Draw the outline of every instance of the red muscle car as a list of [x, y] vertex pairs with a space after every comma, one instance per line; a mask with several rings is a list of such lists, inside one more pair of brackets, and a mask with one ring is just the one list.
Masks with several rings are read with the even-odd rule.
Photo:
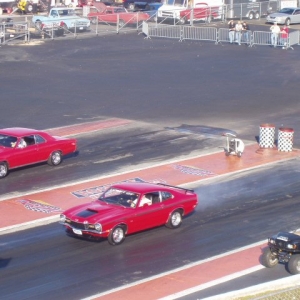
[[188, 214], [194, 211], [198, 203], [198, 199], [193, 190], [186, 189], [179, 187], [162, 184], [142, 183], [122, 183], [113, 185], [109, 188], [100, 196], [98, 200], [71, 208], [65, 211], [60, 217], [60, 223], [65, 226], [67, 234], [79, 237], [94, 238], [108, 238], [108, 242], [112, 245], [116, 245], [121, 244], [124, 240], [126, 235], [163, 225], [165, 225], [170, 228], [177, 228], [181, 225], [183, 216]]
[[90, 12], [87, 17], [88, 17], [92, 24], [103, 23], [113, 24], [117, 24], [121, 27], [125, 26], [127, 24], [136, 24], [140, 25], [143, 21], [147, 21], [150, 17], [150, 15], [146, 13], [140, 12], [129, 12], [123, 7], [119, 7], [107, 6], [102, 9], [97, 8], [97, 12]]
[[195, 21], [204, 20], [210, 23], [212, 19], [218, 18], [220, 17], [220, 13], [219, 12], [220, 8], [216, 6], [217, 7], [211, 7], [210, 5], [209, 7], [207, 3], [197, 3], [194, 9], [190, 8], [182, 11], [180, 13], [180, 21], [179, 23], [183, 25], [184, 24], [188, 22], [190, 22], [192, 14], [193, 12], [193, 20]]
[[54, 136], [52, 136], [45, 132], [32, 129], [22, 128], [9, 128], [0, 130], [0, 178], [5, 177], [10, 169], [11, 169], [47, 161], [51, 165], [55, 166], [60, 164], [64, 155], [73, 153], [77, 151], [77, 143], [76, 139], [72, 139]]

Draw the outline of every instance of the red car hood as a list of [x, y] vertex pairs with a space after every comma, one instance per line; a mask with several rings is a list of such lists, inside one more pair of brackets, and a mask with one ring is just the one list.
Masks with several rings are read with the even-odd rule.
[[78, 222], [84, 222], [85, 220], [92, 224], [98, 222], [102, 224], [106, 221], [112, 220], [116, 217], [120, 217], [128, 212], [128, 210], [133, 210], [130, 208], [126, 208], [122, 206], [108, 204], [101, 201], [97, 200], [91, 203], [85, 204], [68, 209], [64, 212], [65, 216], [73, 221]]

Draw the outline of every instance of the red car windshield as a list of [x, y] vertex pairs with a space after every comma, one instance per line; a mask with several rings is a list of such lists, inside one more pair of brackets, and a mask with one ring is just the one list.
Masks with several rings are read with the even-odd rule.
[[14, 148], [16, 144], [17, 140], [17, 138], [13, 136], [6, 135], [0, 134], [0, 146], [6, 147], [9, 148]]
[[139, 197], [139, 194], [129, 191], [127, 191], [115, 188], [112, 187], [105, 192], [100, 196], [98, 200], [103, 201], [110, 204], [121, 205], [127, 207], [134, 207], [131, 205], [134, 201], [136, 203]]

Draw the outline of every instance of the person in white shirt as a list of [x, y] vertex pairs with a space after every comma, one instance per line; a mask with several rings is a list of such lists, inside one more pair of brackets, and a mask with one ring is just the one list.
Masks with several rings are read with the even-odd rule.
[[243, 27], [240, 20], [239, 22], [238, 20], [238, 22], [235, 27], [236, 38], [238, 45], [241, 45], [241, 36], [243, 28]]
[[145, 204], [149, 205], [153, 204], [152, 203], [151, 195], [149, 194], [145, 194], [142, 198], [139, 204], [139, 207], [141, 207], [145, 205]]
[[276, 46], [277, 48], [277, 43], [279, 35], [281, 30], [279, 26], [278, 26], [276, 22], [275, 21], [274, 25], [271, 26], [270, 29], [272, 33], [271, 36], [271, 42], [275, 49]]

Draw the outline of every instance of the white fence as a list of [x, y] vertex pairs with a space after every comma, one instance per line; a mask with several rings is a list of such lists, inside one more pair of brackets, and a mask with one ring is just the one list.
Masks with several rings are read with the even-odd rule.
[[[142, 31], [146, 36], [146, 38], [157, 37], [170, 38], [177, 39], [180, 41], [186, 40], [205, 41], [212, 41], [216, 43], [229, 43], [229, 31], [227, 28], [223, 28], [217, 29], [213, 27], [197, 27], [187, 26], [154, 24], [143, 22]], [[255, 45], [259, 45], [274, 46], [274, 41], [272, 41], [272, 33], [268, 32], [256, 31], [244, 31], [241, 35], [241, 44], [246, 44], [250, 47]], [[295, 45], [299, 45], [299, 31], [293, 31], [289, 33], [289, 34], [287, 39], [282, 38], [279, 33], [275, 46], [281, 46], [287, 49], [293, 49], [292, 46]], [[234, 39], [236, 43], [236, 36]]]

